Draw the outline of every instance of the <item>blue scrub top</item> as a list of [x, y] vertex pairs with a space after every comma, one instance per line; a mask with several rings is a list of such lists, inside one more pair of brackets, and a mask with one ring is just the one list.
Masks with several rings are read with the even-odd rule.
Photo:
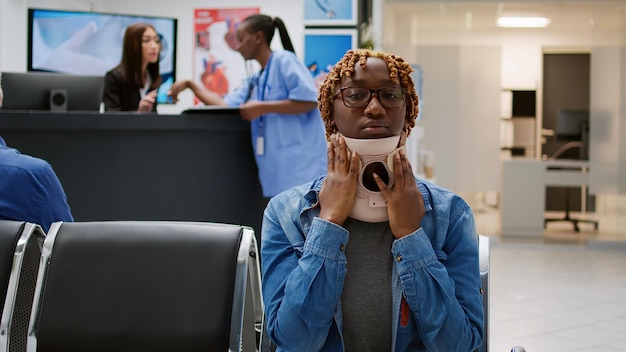
[[[308, 112], [299, 114], [268, 113], [251, 122], [251, 138], [264, 196], [271, 197], [285, 190], [310, 181], [327, 172], [327, 162], [325, 128], [317, 107]], [[274, 51], [266, 67], [250, 78], [251, 85], [243, 86], [225, 97], [225, 101], [231, 106], [238, 106], [244, 103], [251, 88], [250, 100], [267, 101], [289, 100], [317, 102], [318, 92], [311, 74], [303, 63], [291, 51]]]

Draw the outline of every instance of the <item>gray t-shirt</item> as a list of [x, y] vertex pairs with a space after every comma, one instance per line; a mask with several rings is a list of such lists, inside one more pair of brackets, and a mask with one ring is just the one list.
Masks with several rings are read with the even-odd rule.
[[343, 333], [346, 352], [391, 351], [392, 288], [391, 277], [393, 261], [391, 247], [394, 240], [388, 222], [370, 223], [348, 218], [343, 225], [350, 233], [349, 241], [345, 251], [347, 259], [347, 271], [341, 300], [343, 319]]

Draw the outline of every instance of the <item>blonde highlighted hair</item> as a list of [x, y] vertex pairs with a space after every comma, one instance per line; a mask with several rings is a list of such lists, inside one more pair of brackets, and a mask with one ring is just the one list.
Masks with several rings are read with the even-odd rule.
[[327, 140], [331, 134], [338, 132], [334, 122], [334, 111], [333, 107], [336, 94], [343, 78], [346, 77], [350, 78], [355, 70], [355, 66], [358, 64], [364, 67], [368, 57], [379, 58], [386, 62], [393, 83], [399, 83], [401, 87], [406, 90], [406, 107], [405, 124], [403, 131], [408, 135], [415, 124], [415, 120], [419, 112], [418, 105], [418, 99], [411, 73], [413, 71], [412, 67], [401, 58], [393, 54], [365, 49], [354, 49], [348, 51], [335, 65], [328, 74], [320, 88], [320, 92], [318, 98], [318, 104], [323, 121], [325, 125]]

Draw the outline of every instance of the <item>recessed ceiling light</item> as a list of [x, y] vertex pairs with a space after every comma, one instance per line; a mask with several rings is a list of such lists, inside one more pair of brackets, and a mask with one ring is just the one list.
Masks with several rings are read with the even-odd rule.
[[550, 18], [542, 17], [499, 17], [497, 20], [497, 24], [499, 27], [518, 28], [540, 28], [547, 27], [551, 22]]

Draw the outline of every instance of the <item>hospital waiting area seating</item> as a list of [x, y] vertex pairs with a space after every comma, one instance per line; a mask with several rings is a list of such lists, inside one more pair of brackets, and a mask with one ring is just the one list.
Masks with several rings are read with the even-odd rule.
[[23, 221], [0, 220], [0, 294], [2, 306], [0, 328], [0, 351], [26, 351], [27, 330], [31, 312], [36, 280], [38, 274], [41, 250], [45, 237], [45, 233], [39, 225]]
[[[7, 309], [20, 293], [7, 291], [2, 319], [4, 343], [0, 351], [177, 351], [257, 351], [263, 316], [257, 246], [253, 229], [244, 226], [210, 223], [130, 221], [97, 222], [53, 223], [44, 240], [37, 243], [36, 277], [28, 295], [32, 302], [32, 313], [26, 320], [7, 316]], [[14, 224], [1, 221], [3, 274], [16, 271], [16, 265], [8, 263], [16, 246], [4, 240], [19, 229]], [[33, 232], [42, 240], [38, 225]], [[17, 326], [26, 333], [14, 334]]]
[[[253, 229], [245, 226], [200, 222], [154, 221], [54, 222], [46, 235], [39, 225], [26, 222], [0, 220], [0, 277], [4, 296], [0, 337], [0, 351], [117, 351], [269, 351], [273, 349], [265, 332], [258, 247]], [[485, 315], [485, 339], [478, 352], [489, 352], [489, 280], [490, 244], [488, 236], [479, 236], [480, 273]], [[514, 351], [524, 351], [519, 346]]]

